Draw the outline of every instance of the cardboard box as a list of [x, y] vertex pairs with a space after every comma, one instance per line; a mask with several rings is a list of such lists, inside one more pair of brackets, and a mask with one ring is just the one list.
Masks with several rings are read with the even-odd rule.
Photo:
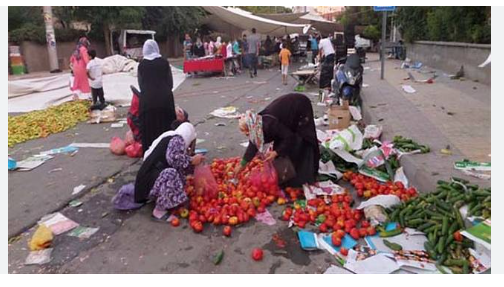
[[348, 128], [350, 124], [351, 115], [349, 109], [344, 106], [342, 106], [332, 105], [328, 111], [329, 127], [329, 129], [333, 129], [342, 130]]

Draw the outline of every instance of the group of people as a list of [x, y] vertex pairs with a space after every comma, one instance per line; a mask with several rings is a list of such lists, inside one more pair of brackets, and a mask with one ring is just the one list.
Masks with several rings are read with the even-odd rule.
[[75, 98], [88, 96], [91, 92], [93, 104], [92, 108], [104, 109], [105, 103], [102, 76], [102, 68], [96, 57], [96, 50], [89, 50], [90, 44], [89, 40], [85, 37], [81, 37], [78, 42], [76, 47], [70, 58], [70, 65], [72, 73], [72, 79], [70, 88], [75, 94]]
[[[176, 108], [174, 101], [172, 76], [169, 62], [160, 55], [157, 43], [153, 40], [146, 40], [143, 49], [143, 59], [138, 66], [138, 81], [141, 92], [140, 101], [140, 126], [142, 147], [144, 151], [143, 163], [136, 177], [133, 191], [119, 190], [116, 199], [131, 200], [131, 204], [139, 206], [149, 201], [155, 201], [155, 206], [152, 213], [153, 219], [165, 221], [173, 209], [187, 203], [188, 199], [185, 192], [186, 176], [193, 172], [193, 168], [203, 162], [205, 158], [200, 154], [195, 154], [196, 128], [189, 122], [187, 112]], [[320, 156], [313, 115], [313, 111], [310, 99], [301, 94], [287, 94], [276, 99], [263, 110], [257, 113], [251, 110], [246, 111], [239, 121], [239, 130], [249, 138], [249, 144], [240, 164], [235, 171], [235, 175], [239, 174], [250, 160], [261, 153], [266, 160], [273, 161], [280, 158], [289, 162], [297, 174], [282, 184], [286, 186], [300, 186], [306, 183], [315, 183]]]

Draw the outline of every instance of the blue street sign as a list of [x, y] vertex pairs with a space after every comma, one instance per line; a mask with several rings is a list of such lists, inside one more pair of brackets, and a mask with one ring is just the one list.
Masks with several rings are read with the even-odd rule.
[[373, 6], [373, 10], [376, 12], [391, 11], [395, 11], [396, 7], [397, 6]]

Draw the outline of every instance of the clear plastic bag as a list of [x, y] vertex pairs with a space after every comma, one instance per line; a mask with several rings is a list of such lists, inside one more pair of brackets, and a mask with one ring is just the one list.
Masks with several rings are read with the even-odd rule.
[[194, 176], [194, 181], [197, 194], [203, 196], [206, 200], [209, 199], [217, 198], [218, 194], [218, 186], [209, 166], [205, 164], [201, 164], [195, 167]]

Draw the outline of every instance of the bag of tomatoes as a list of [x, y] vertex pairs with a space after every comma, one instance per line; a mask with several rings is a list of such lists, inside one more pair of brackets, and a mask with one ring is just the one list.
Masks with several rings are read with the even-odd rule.
[[217, 198], [218, 194], [218, 186], [216, 181], [212, 173], [209, 165], [201, 164], [195, 167], [194, 176], [194, 185], [196, 190], [196, 194], [203, 196], [206, 199], [212, 199]]
[[253, 186], [257, 187], [260, 191], [262, 189], [269, 194], [277, 196], [279, 194], [276, 194], [279, 189], [278, 183], [278, 179], [276, 171], [272, 163], [268, 161], [269, 162], [264, 162], [264, 164], [260, 167], [253, 169], [250, 175], [249, 179]]

